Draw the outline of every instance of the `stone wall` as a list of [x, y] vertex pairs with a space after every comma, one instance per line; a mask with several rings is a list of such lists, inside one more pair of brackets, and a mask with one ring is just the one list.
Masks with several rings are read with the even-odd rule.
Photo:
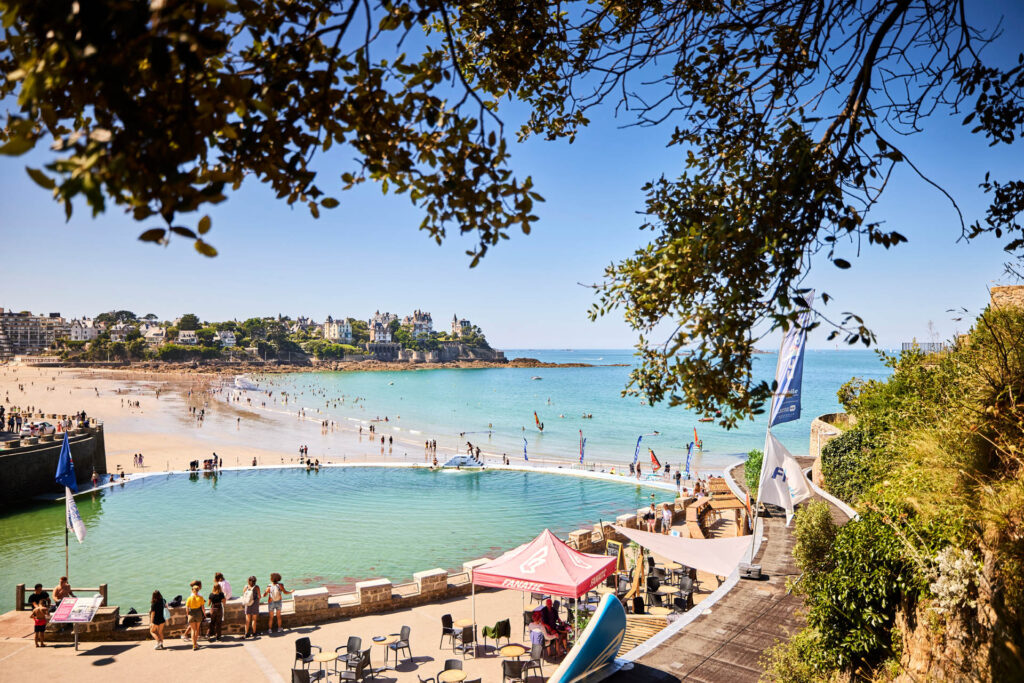
[[[0, 507], [19, 503], [41, 494], [60, 495], [61, 489], [54, 480], [64, 434], [48, 436], [22, 439], [15, 448], [7, 444], [0, 446]], [[90, 427], [69, 430], [69, 440], [77, 478], [80, 484], [88, 482], [94, 469], [101, 474], [107, 473], [103, 428], [102, 423], [92, 422]], [[39, 414], [31, 419], [51, 421], [58, 419], [50, 414]]]
[[992, 287], [990, 290], [990, 301], [992, 308], [1007, 307], [1020, 308], [1024, 308], [1024, 286], [1016, 285], [1018, 286], [1008, 286]]
[[823, 485], [820, 460], [821, 450], [829, 441], [837, 437], [845, 431], [856, 425], [856, 418], [852, 415], [845, 413], [833, 413], [819, 416], [812, 421], [810, 428], [809, 455], [814, 459], [812, 467], [812, 480], [819, 486]]

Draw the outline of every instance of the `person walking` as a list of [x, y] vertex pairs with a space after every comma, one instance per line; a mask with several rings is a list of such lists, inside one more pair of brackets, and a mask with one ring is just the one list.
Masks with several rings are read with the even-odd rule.
[[274, 632], [274, 616], [276, 611], [277, 618], [278, 631], [282, 630], [282, 625], [281, 616], [283, 595], [293, 592], [286, 589], [281, 583], [282, 576], [275, 572], [270, 575], [270, 583], [265, 594], [268, 598], [269, 617], [268, 622], [268, 628], [270, 632]]
[[255, 576], [249, 576], [247, 582], [247, 584], [243, 592], [242, 599], [243, 609], [245, 617], [245, 631], [244, 638], [252, 637], [256, 637], [257, 633], [259, 610], [259, 606], [262, 595], [260, 588], [257, 584]]
[[662, 533], [665, 535], [669, 535], [671, 530], [673, 519], [673, 511], [670, 503], [664, 503], [662, 511]]
[[154, 590], [151, 600], [150, 619], [151, 624], [150, 631], [156, 641], [155, 650], [164, 650], [164, 632], [166, 620], [165, 616], [166, 602], [163, 598], [159, 590]]
[[224, 604], [226, 597], [223, 591], [220, 583], [215, 582], [213, 586], [212, 591], [208, 597], [210, 608], [209, 614], [210, 620], [210, 626], [208, 632], [208, 638], [210, 642], [221, 639], [224, 610]]
[[205, 599], [199, 593], [202, 587], [201, 580], [195, 580], [190, 584], [191, 592], [185, 604], [188, 617], [188, 624], [186, 632], [191, 634], [193, 652], [199, 649], [198, 640], [205, 615], [204, 607], [205, 605]]

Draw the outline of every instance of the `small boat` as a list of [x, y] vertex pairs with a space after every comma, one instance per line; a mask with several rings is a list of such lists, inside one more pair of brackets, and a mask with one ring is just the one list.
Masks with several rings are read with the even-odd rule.
[[542, 377], [540, 376], [533, 376], [532, 375], [531, 380], [542, 380]]
[[703, 417], [698, 420], [698, 422], [705, 423], [714, 421], [714, 417]]

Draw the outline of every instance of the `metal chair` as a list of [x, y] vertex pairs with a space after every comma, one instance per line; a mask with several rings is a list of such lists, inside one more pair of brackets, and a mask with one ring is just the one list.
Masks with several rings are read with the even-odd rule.
[[523, 640], [528, 636], [529, 626], [532, 622], [532, 611], [523, 611]]
[[440, 642], [439, 647], [443, 646], [443, 640], [446, 636], [452, 638], [452, 645], [453, 651], [455, 644], [455, 630], [453, 627], [453, 620], [451, 614], [446, 614], [441, 617], [442, 627], [441, 639]]
[[[411, 651], [409, 643], [411, 633], [411, 629], [408, 625], [403, 625], [400, 632], [400, 640], [387, 646], [389, 647], [387, 648], [395, 653], [395, 665], [397, 668], [398, 662], [398, 655], [399, 651], [404, 650], [408, 653], [408, 659], [412, 659]], [[387, 664], [387, 658], [385, 658], [385, 668]]]
[[309, 637], [301, 637], [296, 640], [295, 645], [295, 662], [300, 662], [304, 664], [307, 669], [309, 664], [314, 661], [311, 649], [314, 648], [319, 652], [323, 649], [319, 646], [312, 645]]
[[292, 669], [291, 678], [291, 683], [311, 683], [311, 672], [307, 669]]
[[492, 627], [484, 626], [482, 630], [482, 634], [484, 641], [485, 651], [487, 646], [487, 638], [492, 638], [495, 642], [495, 647], [498, 646], [500, 638], [504, 637], [510, 640], [510, 620], [500, 620]]
[[520, 683], [524, 682], [523, 669], [526, 662], [510, 660], [504, 660], [502, 663], [502, 683], [506, 683], [506, 681], [512, 681], [516, 683]]
[[534, 643], [531, 648], [530, 654], [530, 658], [522, 667], [521, 674], [524, 681], [529, 679], [528, 670], [532, 668], [536, 668], [543, 679], [542, 659], [543, 653], [543, 643]]
[[436, 679], [437, 678], [433, 677], [424, 678], [417, 674], [417, 676], [419, 683], [436, 683]]
[[633, 599], [633, 614], [638, 615], [645, 614], [645, 604], [643, 598], [639, 596], [635, 596]]

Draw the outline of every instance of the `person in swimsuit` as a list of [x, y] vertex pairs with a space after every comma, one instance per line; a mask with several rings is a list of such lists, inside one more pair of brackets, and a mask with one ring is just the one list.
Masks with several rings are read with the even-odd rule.
[[45, 647], [44, 636], [47, 623], [49, 616], [49, 611], [47, 607], [41, 603], [37, 603], [31, 613], [34, 624], [34, 638], [36, 647]]

